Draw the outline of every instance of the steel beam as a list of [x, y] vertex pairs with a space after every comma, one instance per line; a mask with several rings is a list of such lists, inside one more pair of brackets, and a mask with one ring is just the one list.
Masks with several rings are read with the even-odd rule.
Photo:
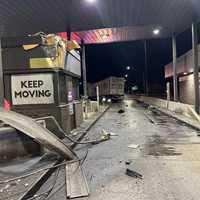
[[176, 38], [175, 34], [173, 34], [172, 39], [172, 43], [173, 59], [173, 87], [174, 97], [174, 101], [176, 101], [177, 103], [178, 99], [178, 85], [177, 70], [177, 51]]
[[4, 99], [4, 88], [3, 73], [3, 69], [2, 60], [2, 56], [1, 41], [1, 37], [0, 40], [0, 107], [3, 107]]
[[86, 65], [85, 50], [85, 45], [83, 39], [82, 42], [82, 49], [81, 60], [82, 68], [83, 82], [83, 87], [84, 97], [86, 100], [88, 96], [87, 93], [87, 78]]
[[198, 57], [198, 40], [197, 29], [197, 25], [194, 21], [192, 24], [192, 43], [193, 49], [192, 47], [193, 57], [193, 63], [194, 79], [194, 86], [195, 102], [195, 109], [197, 113], [200, 113], [200, 104], [199, 100], [200, 102], [199, 89], [199, 74]]

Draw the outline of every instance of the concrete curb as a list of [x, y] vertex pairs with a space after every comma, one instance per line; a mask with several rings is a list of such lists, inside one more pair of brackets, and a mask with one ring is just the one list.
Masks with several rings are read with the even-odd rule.
[[142, 100], [138, 98], [135, 99], [140, 102], [145, 103], [145, 104], [150, 106], [151, 105], [164, 114], [165, 114], [179, 121], [184, 123], [193, 128], [199, 131], [200, 131], [200, 124], [199, 122], [189, 118], [184, 115], [179, 115], [174, 112], [170, 110], [165, 109], [167, 108], [162, 108], [152, 103], [152, 104], [149, 102]]
[[[109, 110], [110, 106], [107, 106], [103, 112], [102, 112], [97, 116], [96, 117], [92, 123], [90, 124], [85, 128], [84, 127], [83, 134], [80, 135], [77, 139], [77, 141], [81, 141], [84, 137], [86, 134], [87, 136], [87, 133], [97, 122], [105, 113]], [[74, 144], [73, 143], [72, 148], [76, 147], [77, 144]]]
[[200, 131], [200, 125], [197, 120], [197, 122], [195, 121], [191, 121], [193, 120], [187, 119], [187, 118], [183, 116], [179, 116], [174, 113], [171, 113], [170, 111], [162, 109], [158, 107], [155, 107], [156, 109], [165, 114], [179, 121], [184, 123], [193, 128], [199, 131]]

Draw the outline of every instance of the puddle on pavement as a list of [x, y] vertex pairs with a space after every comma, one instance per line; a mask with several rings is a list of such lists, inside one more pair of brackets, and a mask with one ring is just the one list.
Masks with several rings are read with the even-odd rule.
[[176, 149], [171, 145], [167, 144], [167, 141], [162, 137], [158, 135], [154, 135], [150, 137], [148, 141], [145, 145], [144, 149], [144, 153], [147, 155], [156, 156], [154, 157], [163, 156], [175, 156], [182, 155], [182, 153], [176, 151]]

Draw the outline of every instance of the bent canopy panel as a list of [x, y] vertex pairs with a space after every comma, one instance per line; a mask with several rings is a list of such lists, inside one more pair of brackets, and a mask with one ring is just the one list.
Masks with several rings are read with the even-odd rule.
[[42, 145], [43, 145], [48, 148], [53, 150], [64, 157], [65, 159], [70, 160], [76, 158], [76, 154], [69, 148], [56, 136], [47, 129], [43, 127], [36, 122], [31, 118], [23, 115], [12, 111], [6, 111], [2, 109], [0, 109], [0, 120], [6, 124], [22, 132], [35, 140]]

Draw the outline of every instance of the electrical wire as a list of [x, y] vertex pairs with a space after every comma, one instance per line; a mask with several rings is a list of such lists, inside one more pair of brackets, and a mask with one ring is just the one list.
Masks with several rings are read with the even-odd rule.
[[[34, 196], [26, 200], [32, 200], [36, 198], [40, 197], [44, 195], [48, 195], [43, 199], [46, 200], [50, 198], [49, 195], [51, 194], [51, 196], [55, 194], [55, 191], [54, 193], [50, 193], [52, 192], [56, 184], [56, 180], [57, 180], [58, 176], [57, 177], [52, 187], [48, 190], [47, 191], [40, 194], [34, 197]], [[82, 165], [84, 163], [88, 155], [88, 151], [89, 153], [88, 149], [84, 157], [81, 159], [80, 164], [79, 164], [74, 172], [74, 174], [75, 174], [81, 164]], [[62, 188], [65, 184], [65, 183], [60, 187]]]
[[76, 144], [90, 144], [95, 145], [108, 140], [107, 138], [99, 139], [100, 140], [95, 140], [83, 142], [79, 142], [75, 140], [69, 136], [67, 134], [62, 128], [57, 121], [54, 116], [46, 116], [48, 117], [43, 117], [35, 119], [35, 121], [49, 119], [53, 120], [53, 121], [61, 133], [63, 133], [67, 139]]
[[[7, 183], [20, 179], [22, 179], [35, 174], [45, 170], [57, 168], [60, 170], [60, 168], [64, 165], [72, 163], [79, 162], [79, 164], [76, 170], [75, 171], [79, 168], [78, 167], [84, 163], [88, 155], [88, 149], [83, 158], [76, 160], [64, 162], [61, 163], [51, 167], [47, 167], [36, 171], [22, 176], [16, 177], [12, 179], [9, 179], [4, 181], [0, 181], [0, 184], [4, 184]], [[38, 196], [34, 196], [26, 200], [33, 200], [42, 196], [47, 195], [44, 200], [50, 195], [53, 190], [55, 186], [56, 182], [57, 179], [56, 179], [52, 187], [48, 190], [42, 193], [37, 195]], [[61, 186], [63, 187], [65, 184], [65, 183]], [[58, 174], [56, 177], [58, 178]]]
[[52, 191], [54, 188], [56, 184], [60, 170], [61, 167], [60, 166], [57, 170], [57, 172], [55, 176], [55, 178], [52, 185], [50, 189], [45, 192], [41, 193], [37, 195], [34, 195], [34, 196], [27, 199], [28, 200], [33, 200], [45, 195], [47, 197], [43, 197], [46, 199]]
[[[78, 159], [76, 160], [75, 160], [63, 162], [59, 164], [49, 167], [48, 167], [41, 169], [35, 171], [24, 175], [9, 179], [1, 181], [0, 180], [0, 184], [5, 184], [19, 179], [23, 179], [28, 177], [34, 175], [43, 171], [45, 171], [49, 169], [52, 169], [57, 168], [64, 165], [77, 162], [79, 162], [83, 159]], [[85, 158], [86, 157], [82, 158], [85, 159]]]

